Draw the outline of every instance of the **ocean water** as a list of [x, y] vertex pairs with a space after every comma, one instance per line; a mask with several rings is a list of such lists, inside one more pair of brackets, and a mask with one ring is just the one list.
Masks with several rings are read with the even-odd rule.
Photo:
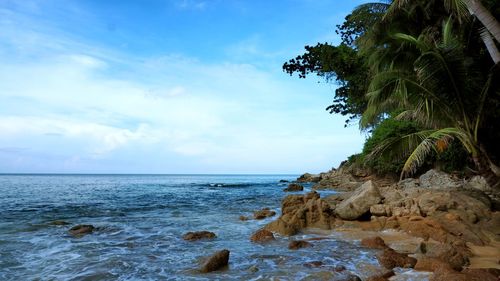
[[[379, 271], [374, 251], [362, 248], [357, 240], [343, 240], [331, 232], [305, 233], [293, 238], [278, 236], [276, 241], [262, 245], [249, 242], [251, 234], [273, 219], [240, 221], [239, 215], [251, 216], [252, 212], [267, 206], [279, 214], [284, 185], [279, 183], [279, 179], [292, 180], [297, 176], [228, 175], [7, 175], [0, 175], [0, 280], [272, 280], [277, 277], [283, 280], [316, 280], [340, 264], [363, 277]], [[202, 258], [222, 249], [231, 250], [229, 267], [225, 270], [206, 274], [199, 273], [197, 269]], [[309, 238], [328, 235], [328, 239], [312, 241], [314, 247], [295, 251], [287, 250], [290, 239]], [[181, 239], [184, 232], [206, 230], [216, 233], [217, 238], [213, 240], [190, 242]], [[94, 233], [78, 238], [70, 236], [67, 229], [76, 224], [92, 224], [98, 228]], [[324, 265], [314, 269], [304, 264], [313, 261], [321, 261]], [[53, 220], [63, 220], [72, 224], [65, 226], [50, 225]]]

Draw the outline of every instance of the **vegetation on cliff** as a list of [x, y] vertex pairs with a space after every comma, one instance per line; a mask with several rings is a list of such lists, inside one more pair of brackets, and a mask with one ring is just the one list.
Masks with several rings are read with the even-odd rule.
[[421, 166], [438, 165], [452, 169], [460, 169], [466, 166], [471, 170], [500, 178], [500, 146], [500, 57], [499, 53], [500, 39], [500, 2], [491, 0], [412, 0], [395, 0], [389, 3], [368, 3], [356, 8], [336, 30], [342, 40], [338, 46], [324, 43], [306, 47], [305, 53], [285, 63], [282, 68], [291, 75], [296, 73], [303, 79], [309, 74], [315, 74], [339, 85], [332, 104], [326, 110], [347, 116], [347, 124], [357, 119], [361, 129], [368, 132], [369, 136], [361, 153], [351, 158], [352, 162], [361, 163], [379, 173], [399, 173], [404, 177], [415, 174]]

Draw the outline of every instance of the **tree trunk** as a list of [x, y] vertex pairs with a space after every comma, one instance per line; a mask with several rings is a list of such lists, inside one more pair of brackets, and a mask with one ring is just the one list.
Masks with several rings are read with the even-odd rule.
[[491, 57], [494, 62], [494, 64], [496, 64], [500, 62], [500, 53], [494, 42], [493, 38], [492, 38], [490, 33], [486, 30], [485, 30], [481, 33], [481, 37]]
[[488, 31], [494, 37], [496, 41], [500, 43], [500, 24], [486, 8], [482, 4], [479, 0], [464, 0], [471, 14], [475, 15]]

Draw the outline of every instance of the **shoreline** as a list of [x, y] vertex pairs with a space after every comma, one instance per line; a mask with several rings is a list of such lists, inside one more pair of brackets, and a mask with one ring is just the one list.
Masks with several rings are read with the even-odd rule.
[[[285, 195], [282, 201], [281, 216], [263, 228], [284, 236], [293, 237], [297, 234], [320, 230], [329, 233], [325, 239], [334, 234], [344, 240], [362, 240], [380, 237], [386, 244], [377, 257], [383, 263], [385, 254], [392, 249], [397, 253], [414, 259], [415, 263], [407, 267], [419, 272], [429, 272], [430, 280], [476, 280], [474, 276], [481, 276], [481, 281], [500, 279], [500, 212], [495, 209], [495, 196], [486, 190], [486, 186], [474, 186], [478, 181], [484, 185], [485, 181], [479, 178], [470, 180], [458, 179], [439, 171], [431, 170], [417, 179], [408, 179], [397, 182], [367, 174], [356, 175], [341, 168], [317, 175], [305, 173], [292, 183], [313, 183], [310, 193]], [[393, 273], [371, 277], [365, 280], [398, 280], [397, 273]], [[334, 190], [340, 193], [321, 198], [314, 190]], [[400, 266], [385, 266], [391, 271]]]

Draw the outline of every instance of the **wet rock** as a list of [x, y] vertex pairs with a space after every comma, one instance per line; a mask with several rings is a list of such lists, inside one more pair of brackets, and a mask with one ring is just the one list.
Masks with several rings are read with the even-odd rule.
[[332, 225], [334, 225], [335, 218], [329, 204], [321, 199], [318, 193], [314, 192], [311, 192], [304, 195], [288, 195], [283, 199], [281, 208], [282, 210], [282, 215], [276, 220], [268, 224], [265, 228], [271, 231], [276, 232], [282, 235], [293, 235], [302, 229], [309, 227], [324, 229], [331, 229]]
[[270, 231], [265, 229], [260, 229], [253, 234], [250, 239], [253, 242], [257, 243], [268, 242], [274, 240], [275, 240], [274, 234]]
[[388, 270], [387, 272], [373, 276], [372, 276], [365, 280], [368, 281], [389, 281], [389, 278], [395, 275], [394, 271], [392, 270]]
[[207, 260], [202, 266], [200, 270], [201, 272], [206, 273], [214, 271], [219, 270], [227, 266], [228, 264], [230, 252], [230, 251], [225, 249], [220, 251], [219, 251], [207, 259]]
[[368, 248], [379, 249], [385, 249], [387, 246], [382, 238], [378, 236], [374, 237], [371, 237], [365, 238], [361, 240], [361, 245]]
[[342, 265], [337, 265], [336, 267], [335, 265], [334, 271], [337, 272], [341, 272], [346, 270], [346, 267]]
[[264, 208], [264, 209], [254, 212], [254, 218], [258, 220], [264, 219], [276, 215], [276, 212], [271, 210], [268, 208]]
[[320, 179], [321, 178], [317, 175], [315, 175], [308, 173], [306, 173], [297, 178], [297, 182], [318, 182]]
[[379, 203], [382, 199], [379, 191], [375, 184], [371, 181], [367, 181], [357, 189], [354, 192], [349, 199], [345, 200], [336, 206], [335, 213], [341, 218], [347, 220], [354, 220], [360, 217], [369, 211], [371, 206]]
[[348, 273], [337, 277], [332, 280], [336, 281], [362, 281], [360, 277], [356, 275], [351, 273]]
[[49, 223], [51, 225], [61, 226], [68, 225], [71, 223], [61, 220], [56, 220]]
[[338, 279], [334, 279], [335, 275], [333, 272], [327, 271], [319, 271], [321, 272], [317, 272], [310, 274], [307, 276], [299, 280], [304, 281], [329, 281], [336, 280]]
[[246, 221], [250, 219], [246, 216], [241, 215], [239, 218], [240, 221]]
[[211, 239], [216, 238], [216, 234], [212, 232], [206, 231], [198, 231], [196, 232], [190, 232], [186, 233], [181, 237], [185, 240], [190, 241], [194, 241], [204, 239]]
[[303, 189], [304, 189], [302, 185], [295, 183], [290, 183], [287, 188], [283, 189], [283, 191], [288, 192], [292, 192], [303, 191]]
[[74, 236], [80, 237], [93, 232], [95, 228], [93, 225], [77, 225], [69, 229], [69, 233]]
[[390, 248], [385, 248], [383, 252], [377, 256], [379, 263], [388, 269], [392, 269], [396, 267], [407, 268], [413, 268], [415, 265], [417, 261], [416, 259], [405, 254], [399, 253]]
[[291, 241], [288, 246], [288, 249], [295, 250], [302, 248], [311, 247], [312, 247], [312, 244], [306, 241], [302, 240], [294, 240], [296, 241]]
[[313, 268], [321, 267], [323, 264], [323, 262], [321, 261], [312, 261], [310, 262], [304, 263], [305, 268], [306, 267]]
[[278, 181], [280, 182], [278, 183], [287, 183], [290, 181], [282, 179]]

